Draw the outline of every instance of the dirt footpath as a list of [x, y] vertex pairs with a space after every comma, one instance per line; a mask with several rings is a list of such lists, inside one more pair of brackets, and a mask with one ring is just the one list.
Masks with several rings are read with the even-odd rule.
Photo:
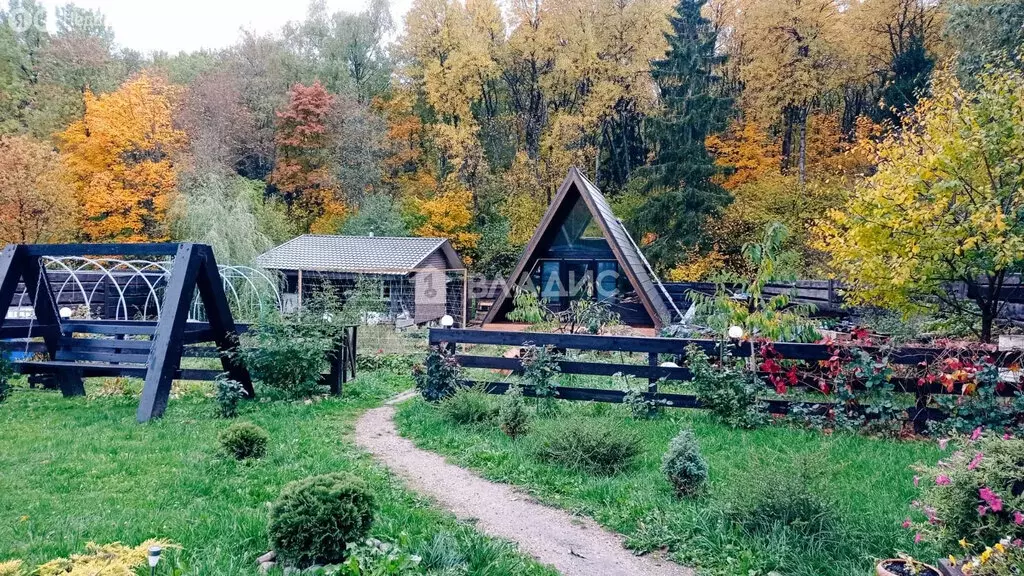
[[409, 488], [431, 498], [462, 520], [474, 522], [478, 529], [489, 535], [517, 543], [520, 550], [567, 576], [693, 576], [693, 571], [664, 559], [648, 556], [638, 557], [624, 548], [622, 537], [603, 529], [594, 521], [534, 502], [529, 496], [507, 485], [490, 482], [465, 469], [448, 463], [437, 454], [416, 448], [411, 441], [399, 436], [393, 421], [393, 404], [404, 397], [400, 397], [388, 405], [368, 411], [356, 422], [355, 441], [405, 482]]

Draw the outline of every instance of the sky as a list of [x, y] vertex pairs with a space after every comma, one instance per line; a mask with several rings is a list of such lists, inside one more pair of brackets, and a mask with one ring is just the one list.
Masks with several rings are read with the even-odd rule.
[[[98, 9], [105, 15], [107, 23], [114, 29], [116, 40], [119, 46], [144, 52], [163, 51], [173, 54], [182, 51], [224, 48], [234, 43], [239, 37], [240, 30], [244, 29], [259, 33], [273, 33], [279, 31], [286, 22], [304, 19], [308, 3], [306, 0], [74, 0], [74, 4], [83, 8]], [[330, 12], [341, 11], [357, 12], [365, 9], [369, 0], [327, 0]], [[396, 27], [400, 28], [403, 17], [412, 4], [412, 0], [392, 0], [391, 5]], [[47, 11], [47, 19], [52, 28], [55, 8], [70, 0], [41, 0]]]

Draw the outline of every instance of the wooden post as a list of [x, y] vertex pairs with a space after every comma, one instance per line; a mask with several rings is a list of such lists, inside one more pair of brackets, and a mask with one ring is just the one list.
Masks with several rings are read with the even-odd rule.
[[357, 325], [353, 325], [350, 332], [351, 336], [348, 343], [350, 350], [350, 357], [351, 377], [355, 380], [357, 369], [357, 331], [358, 327]]
[[659, 367], [659, 354], [652, 352], [648, 354], [648, 364], [651, 371], [649, 375], [649, 385], [648, 390], [650, 394], [658, 394], [658, 379], [656, 375], [657, 368]]
[[461, 327], [465, 328], [469, 326], [469, 315], [468, 317], [469, 309], [468, 272], [464, 269], [462, 272], [464, 277], [463, 280], [463, 315]]
[[297, 292], [298, 308], [301, 312], [302, 307], [303, 295], [303, 274], [301, 269], [297, 271]]
[[[209, 246], [196, 246], [198, 254], [193, 257], [200, 260], [199, 269], [196, 282], [200, 296], [206, 311], [213, 339], [217, 346], [223, 369], [227, 372], [231, 379], [241, 384], [248, 398], [255, 398], [255, 392], [247, 369], [235, 353], [238, 345], [237, 338], [237, 330], [232, 317], [213, 251]], [[193, 288], [187, 285], [184, 289], [187, 293], [187, 299], [191, 300]]]
[[175, 373], [180, 364], [185, 324], [201, 262], [199, 255], [192, 244], [182, 244], [179, 248], [172, 264], [171, 276], [166, 287], [161, 317], [157, 325], [147, 364], [148, 369], [142, 394], [137, 412], [137, 421], [146, 422], [152, 418], [161, 416], [165, 411]]
[[67, 397], [85, 396], [86, 395], [82, 373], [81, 369], [62, 369], [55, 374], [60, 391], [61, 390], [62, 396]]

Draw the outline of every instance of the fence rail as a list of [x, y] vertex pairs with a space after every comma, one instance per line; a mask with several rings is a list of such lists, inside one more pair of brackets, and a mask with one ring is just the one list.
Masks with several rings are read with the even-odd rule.
[[[584, 351], [615, 352], [646, 355], [647, 363], [601, 362], [567, 358], [558, 361], [563, 374], [598, 376], [629, 376], [649, 380], [645, 399], [670, 407], [701, 408], [700, 400], [694, 395], [659, 392], [659, 383], [663, 381], [687, 382], [693, 377], [684, 366], [687, 347], [694, 345], [710, 355], [719, 353], [722, 345], [727, 346], [731, 355], [737, 358], [750, 358], [759, 354], [754, 342], [729, 342], [724, 344], [714, 340], [488, 331], [464, 329], [431, 329], [428, 340], [432, 346], [446, 346], [455, 351], [457, 362], [464, 368], [489, 369], [511, 374], [522, 374], [522, 361], [516, 357], [479, 355], [469, 353], [477, 346], [488, 345], [519, 347], [531, 345]], [[891, 380], [895, 392], [913, 395], [913, 406], [907, 409], [907, 417], [918, 431], [925, 431], [928, 420], [944, 420], [947, 416], [942, 410], [928, 405], [931, 395], [951, 394], [938, 382], [921, 384], [916, 378], [896, 377]], [[889, 365], [904, 366], [927, 365], [949, 356], [950, 351], [942, 348], [908, 347], [893, 349], [866, 346], [859, 348], [874, 357], [884, 354]], [[837, 349], [823, 344], [772, 343], [774, 354], [781, 360], [799, 360], [815, 363], [832, 359]], [[562, 399], [618, 403], [624, 402], [625, 390], [556, 387], [557, 397]], [[788, 414], [798, 407], [803, 411], [824, 413], [838, 405], [833, 401], [810, 401], [771, 398], [763, 400], [769, 412], [775, 414]], [[994, 352], [973, 350], [956, 352], [989, 357], [995, 365], [1005, 368], [1021, 361], [1021, 352]], [[490, 393], [503, 394], [510, 385], [506, 382], [468, 380], [468, 384], [482, 384]], [[670, 355], [677, 366], [662, 366], [662, 355]], [[997, 393], [1002, 396], [1013, 396], [1017, 390], [1009, 386]], [[814, 385], [800, 382], [807, 390], [820, 393]], [[529, 387], [524, 387], [524, 395], [534, 396], [535, 392]]]

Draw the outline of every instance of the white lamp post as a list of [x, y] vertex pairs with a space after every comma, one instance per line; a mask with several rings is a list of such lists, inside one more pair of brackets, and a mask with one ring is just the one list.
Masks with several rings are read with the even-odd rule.
[[147, 561], [150, 568], [150, 575], [153, 576], [155, 572], [156, 567], [159, 562], [162, 550], [160, 546], [153, 546], [148, 549]]

